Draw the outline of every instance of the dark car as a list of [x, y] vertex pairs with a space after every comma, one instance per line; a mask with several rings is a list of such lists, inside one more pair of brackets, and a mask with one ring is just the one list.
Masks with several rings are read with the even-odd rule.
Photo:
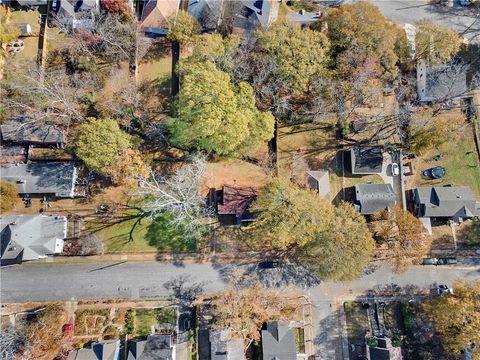
[[424, 177], [434, 179], [440, 179], [442, 178], [446, 175], [446, 171], [444, 167], [438, 166], [423, 171], [423, 173], [422, 173]]
[[280, 265], [281, 264], [277, 261], [263, 261], [258, 264], [259, 268], [264, 269], [269, 269], [278, 268]]
[[438, 259], [436, 258], [424, 258], [422, 264], [425, 265], [438, 265]]
[[458, 263], [457, 259], [452, 257], [448, 257], [450, 258], [439, 258], [438, 261], [437, 265], [453, 265]]

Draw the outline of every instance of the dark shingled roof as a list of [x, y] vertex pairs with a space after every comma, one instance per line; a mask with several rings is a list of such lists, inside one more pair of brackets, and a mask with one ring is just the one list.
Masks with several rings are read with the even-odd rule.
[[289, 360], [296, 359], [297, 355], [295, 337], [292, 329], [288, 326], [288, 322], [274, 321], [267, 323], [266, 330], [263, 329], [261, 333], [262, 337], [263, 360]]
[[0, 168], [0, 179], [12, 182], [17, 186], [19, 194], [53, 194], [58, 197], [74, 197], [75, 183], [77, 175], [77, 171], [73, 163], [28, 163], [30, 164], [2, 165]]
[[254, 216], [248, 212], [248, 209], [251, 204], [256, 198], [257, 194], [257, 190], [251, 187], [245, 188], [238, 188], [231, 186], [225, 185], [223, 188], [223, 194], [222, 199], [220, 204], [219, 202], [217, 211], [219, 215], [235, 215], [239, 219], [250, 219]]
[[459, 64], [458, 65], [450, 64], [448, 65], [443, 65], [435, 67], [428, 67], [426, 77], [425, 92], [421, 94], [420, 101], [434, 101], [458, 97], [464, 95], [467, 91], [467, 69], [465, 65]]
[[419, 217], [460, 217], [467, 218], [476, 216], [480, 216], [480, 202], [476, 200], [475, 195], [469, 187], [463, 186], [454, 186], [450, 187], [421, 187], [414, 189], [414, 194], [415, 202], [419, 207]]
[[352, 174], [368, 174], [381, 173], [382, 169], [383, 159], [383, 151], [382, 147], [376, 146], [370, 147], [353, 147], [351, 151], [351, 160]]
[[149, 335], [147, 339], [141, 340], [134, 340], [130, 341], [130, 347], [128, 356], [126, 360], [173, 360], [173, 353], [172, 340], [170, 335]]
[[64, 134], [63, 129], [50, 122], [38, 122], [27, 116], [21, 116], [7, 121], [0, 126], [3, 141], [7, 141], [22, 144], [42, 144], [46, 145], [55, 144], [64, 144]]
[[356, 206], [361, 214], [372, 214], [377, 212], [383, 210], [389, 206], [395, 204], [396, 200], [396, 196], [392, 187], [390, 184], [359, 184], [355, 186], [356, 202]]

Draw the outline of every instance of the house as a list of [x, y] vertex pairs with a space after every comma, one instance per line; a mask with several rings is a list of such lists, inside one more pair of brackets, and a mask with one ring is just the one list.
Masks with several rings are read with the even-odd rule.
[[359, 184], [355, 186], [355, 199], [354, 206], [361, 214], [370, 215], [382, 210], [383, 210], [396, 203], [396, 196], [391, 184]]
[[273, 321], [266, 324], [266, 329], [261, 331], [263, 358], [265, 360], [295, 360], [297, 357], [297, 353], [295, 337], [293, 330], [289, 325], [289, 323], [284, 321]]
[[137, 339], [129, 341], [129, 350], [127, 360], [176, 360], [176, 348], [171, 335], [155, 335], [150, 335], [145, 339]]
[[0, 261], [2, 265], [5, 265], [44, 258], [48, 255], [58, 254], [63, 251], [64, 240], [67, 236], [67, 218], [58, 216], [30, 215], [13, 215], [0, 217], [1, 241], [1, 248]]
[[383, 148], [379, 146], [367, 146], [365, 147], [353, 147], [351, 150], [351, 170], [352, 174], [356, 175], [377, 174], [382, 172], [383, 162], [384, 158], [383, 153]]
[[188, 13], [195, 17], [205, 31], [216, 31], [221, 22], [223, 5], [224, 5], [224, 0], [189, 0], [188, 5]]
[[320, 196], [328, 199], [330, 195], [330, 189], [329, 172], [325, 170], [318, 170], [316, 171], [307, 171], [307, 181], [310, 188], [318, 192]]
[[243, 188], [234, 187], [234, 186], [225, 185], [219, 195], [217, 203], [217, 212], [220, 222], [225, 225], [242, 225], [256, 220], [254, 215], [248, 211], [250, 206], [256, 198], [257, 194], [257, 190], [251, 187]]
[[154, 35], [166, 35], [168, 31], [168, 22], [170, 18], [176, 16], [179, 10], [180, 4], [180, 0], [143, 0], [143, 7], [140, 18], [140, 25], [144, 32]]
[[401, 347], [392, 347], [391, 339], [387, 337], [379, 337], [375, 337], [378, 346], [374, 347], [367, 346], [366, 356], [368, 360], [402, 360]]
[[120, 360], [120, 340], [111, 340], [109, 341], [103, 341], [94, 343], [87, 347], [81, 349], [75, 350], [70, 351], [68, 355], [67, 360]]
[[280, 4], [278, 0], [242, 0], [238, 1], [231, 1], [227, 3], [234, 8], [229, 11], [233, 12], [233, 33], [241, 36], [242, 37], [249, 37], [252, 32], [259, 28], [265, 29], [275, 22], [278, 17], [279, 9]]
[[228, 330], [224, 329], [209, 329], [210, 355], [211, 353], [210, 360], [244, 360], [244, 344], [242, 339], [236, 338], [232, 338], [231, 334]]
[[76, 196], [75, 189], [75, 184], [77, 177], [77, 170], [74, 164], [70, 162], [62, 163], [54, 163], [41, 162], [37, 163], [8, 165], [0, 165], [0, 180], [9, 181], [15, 183], [18, 189], [18, 193], [22, 195], [41, 196], [51, 196], [59, 198], [72, 198]]
[[467, 66], [456, 60], [453, 61], [449, 64], [434, 66], [428, 65], [424, 59], [417, 62], [417, 93], [420, 102], [432, 102], [456, 98], [464, 96], [468, 89], [467, 86]]
[[59, 21], [70, 28], [75, 29], [93, 29], [94, 25], [93, 12], [97, 12], [100, 7], [100, 0], [53, 0], [52, 9]]
[[435, 187], [418, 187], [413, 190], [413, 194], [416, 212], [419, 218], [444, 218], [451, 219], [455, 221], [461, 221], [464, 219], [480, 216], [480, 201], [476, 200], [475, 195], [469, 187], [465, 186], [453, 186]]
[[52, 146], [62, 148], [65, 142], [63, 129], [59, 127], [52, 122], [36, 122], [31, 117], [23, 115], [22, 116], [11, 119], [0, 125], [1, 137], [2, 142], [6, 142], [23, 145]]

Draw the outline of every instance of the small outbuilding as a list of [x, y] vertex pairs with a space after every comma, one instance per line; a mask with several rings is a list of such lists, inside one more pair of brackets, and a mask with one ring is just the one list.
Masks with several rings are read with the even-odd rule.
[[326, 170], [318, 170], [314, 171], [307, 171], [307, 181], [310, 188], [318, 192], [319, 195], [325, 198], [329, 199], [330, 195], [330, 189], [329, 172]]

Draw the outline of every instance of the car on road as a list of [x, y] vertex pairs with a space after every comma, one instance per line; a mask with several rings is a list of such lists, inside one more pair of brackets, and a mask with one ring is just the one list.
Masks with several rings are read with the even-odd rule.
[[446, 258], [424, 258], [422, 264], [425, 265], [437, 265], [435, 266], [442, 265], [453, 265], [458, 263], [457, 259], [453, 257], [448, 257]]
[[277, 268], [280, 266], [280, 262], [276, 261], [263, 261], [258, 264], [259, 268], [264, 269], [272, 269]]
[[447, 257], [449, 258], [439, 258], [438, 261], [437, 265], [453, 265], [458, 263], [457, 259], [452, 257]]
[[423, 176], [427, 178], [434, 179], [439, 179], [443, 178], [446, 174], [446, 171], [444, 167], [439, 166], [424, 170], [422, 173]]
[[424, 258], [422, 264], [423, 265], [437, 265], [438, 263], [438, 259], [436, 258]]
[[400, 169], [398, 164], [397, 163], [393, 163], [392, 162], [391, 167], [392, 176], [398, 176], [400, 173]]
[[453, 294], [453, 289], [449, 288], [447, 285], [443, 284], [437, 287], [436, 291], [438, 295], [451, 294]]

